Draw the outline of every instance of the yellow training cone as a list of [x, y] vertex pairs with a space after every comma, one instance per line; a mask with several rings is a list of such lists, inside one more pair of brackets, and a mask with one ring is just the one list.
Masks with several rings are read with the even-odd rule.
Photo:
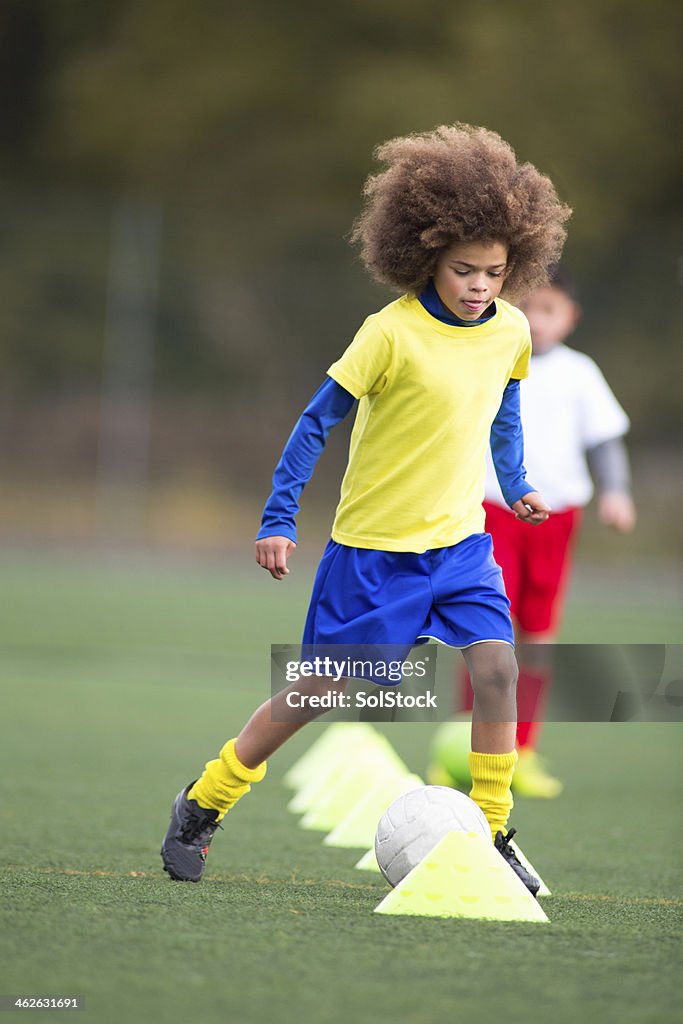
[[320, 766], [324, 766], [350, 743], [360, 737], [366, 739], [375, 735], [376, 731], [368, 723], [338, 722], [327, 726], [300, 758], [287, 771], [282, 781], [287, 788], [298, 790], [308, 782], [316, 773]]
[[450, 831], [437, 845], [375, 908], [375, 912], [386, 914], [508, 921], [547, 922], [548, 918], [539, 904], [490, 842], [474, 833]]
[[287, 805], [287, 809], [294, 813], [305, 813], [321, 799], [344, 771], [368, 750], [380, 747], [384, 750], [387, 744], [385, 738], [372, 729], [369, 734], [352, 733], [338, 746], [331, 748], [324, 761], [316, 764], [307, 781], [293, 796]]
[[338, 766], [335, 775], [310, 805], [300, 824], [302, 828], [327, 832], [335, 828], [365, 795], [370, 787], [392, 778], [403, 777], [408, 774], [408, 769], [388, 741], [378, 735], [377, 741], [371, 745], [361, 745], [343, 765]]
[[329, 846], [347, 848], [366, 848], [374, 843], [374, 839], [379, 819], [392, 802], [404, 793], [423, 786], [425, 782], [416, 775], [406, 774], [379, 780], [376, 784], [366, 788], [364, 793], [338, 825], [324, 838], [323, 843]]
[[362, 870], [373, 871], [380, 874], [379, 866], [377, 862], [375, 852], [373, 847], [364, 854], [355, 865], [355, 869]]

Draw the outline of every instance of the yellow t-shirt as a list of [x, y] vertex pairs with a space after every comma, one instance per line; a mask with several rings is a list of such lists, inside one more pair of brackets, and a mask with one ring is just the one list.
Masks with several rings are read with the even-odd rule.
[[448, 326], [428, 313], [417, 298], [407, 294], [368, 318], [342, 356], [326, 373], [360, 401], [350, 443], [349, 457], [331, 537], [343, 545], [380, 550], [418, 552], [452, 545], [484, 529], [483, 501], [485, 476], [485, 460], [491, 425], [500, 407], [504, 389], [510, 379], [528, 377], [531, 346], [529, 326], [523, 312], [498, 297], [495, 315], [482, 325], [463, 327]]

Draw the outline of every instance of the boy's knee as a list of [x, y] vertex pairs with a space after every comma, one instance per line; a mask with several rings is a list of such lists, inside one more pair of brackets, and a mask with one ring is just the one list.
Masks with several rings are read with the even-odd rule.
[[514, 656], [511, 652], [494, 657], [489, 657], [471, 670], [472, 685], [475, 693], [484, 690], [488, 692], [508, 696], [515, 693], [518, 675], [518, 668]]

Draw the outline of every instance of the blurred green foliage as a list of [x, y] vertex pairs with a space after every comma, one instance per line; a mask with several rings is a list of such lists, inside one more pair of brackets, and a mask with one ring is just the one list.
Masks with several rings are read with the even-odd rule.
[[179, 398], [222, 396], [297, 409], [367, 313], [392, 297], [368, 281], [345, 242], [376, 145], [390, 136], [459, 120], [494, 128], [555, 181], [561, 196], [575, 208], [565, 259], [578, 278], [586, 315], [574, 343], [596, 355], [633, 418], [636, 438], [655, 441], [670, 434], [678, 420], [678, 375], [668, 371], [678, 354], [680, 316], [677, 271], [681, 9], [669, 0], [575, 0], [570, 4], [493, 0], [485, 6], [442, 0], [351, 0], [343, 4], [255, 0], [251, 3], [179, 0], [6, 0], [0, 12], [1, 153], [0, 360], [5, 395], [92, 392], [99, 387], [112, 216], [121, 197], [163, 205], [164, 217], [160, 295], [157, 315], [156, 390]]

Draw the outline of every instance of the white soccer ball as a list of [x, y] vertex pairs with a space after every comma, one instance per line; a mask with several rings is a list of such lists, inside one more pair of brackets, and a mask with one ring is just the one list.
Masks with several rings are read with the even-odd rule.
[[404, 793], [390, 805], [379, 821], [375, 839], [375, 855], [382, 874], [392, 886], [396, 886], [438, 843], [450, 830], [472, 832], [491, 841], [491, 829], [481, 809], [465, 794], [449, 787], [429, 785]]

